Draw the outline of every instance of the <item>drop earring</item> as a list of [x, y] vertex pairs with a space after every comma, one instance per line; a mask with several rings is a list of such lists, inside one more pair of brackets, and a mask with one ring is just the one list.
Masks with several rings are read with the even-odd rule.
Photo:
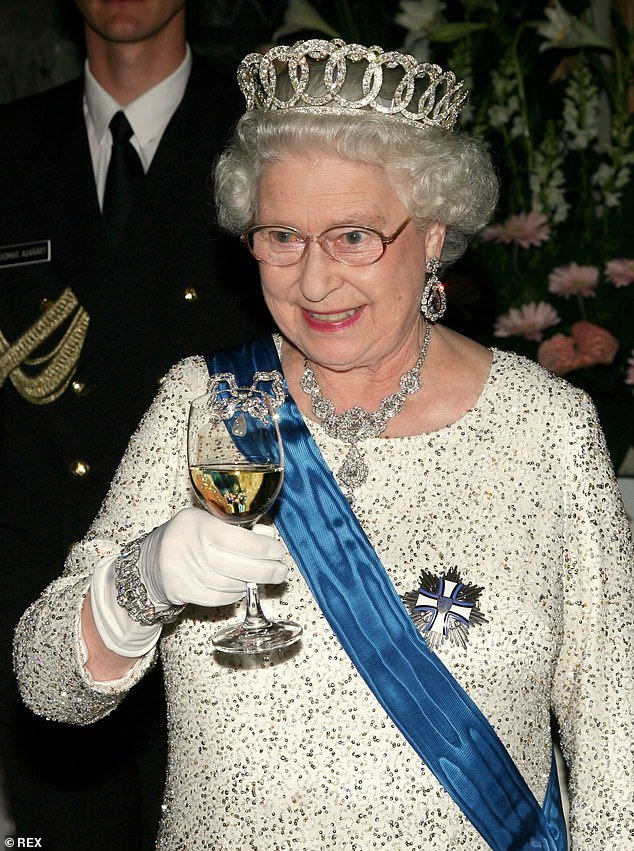
[[426, 271], [429, 275], [424, 288], [421, 301], [421, 312], [424, 318], [432, 323], [438, 321], [444, 314], [447, 306], [447, 302], [443, 284], [438, 277], [437, 273], [440, 267], [440, 262], [437, 257], [433, 256], [427, 260]]

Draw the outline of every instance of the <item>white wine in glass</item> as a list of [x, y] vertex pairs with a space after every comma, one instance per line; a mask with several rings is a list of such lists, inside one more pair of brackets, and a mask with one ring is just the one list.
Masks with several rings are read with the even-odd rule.
[[193, 485], [199, 498], [211, 513], [231, 523], [246, 526], [257, 521], [270, 507], [278, 494], [283, 478], [283, 466], [273, 463], [255, 463], [245, 462], [198, 464], [190, 465], [190, 473]]
[[[228, 401], [212, 380], [209, 393], [194, 400], [190, 406], [188, 430], [188, 458], [190, 477], [199, 501], [213, 515], [233, 524], [251, 528], [273, 505], [283, 482], [284, 454], [277, 418], [268, 393], [250, 388], [232, 387]], [[213, 637], [214, 647], [220, 652], [238, 654], [267, 653], [287, 647], [298, 641], [302, 633], [301, 626], [291, 621], [270, 621], [261, 611], [257, 583], [247, 583], [246, 614], [243, 622], [223, 629]], [[249, 450], [242, 451], [238, 445], [240, 439], [245, 439]]]

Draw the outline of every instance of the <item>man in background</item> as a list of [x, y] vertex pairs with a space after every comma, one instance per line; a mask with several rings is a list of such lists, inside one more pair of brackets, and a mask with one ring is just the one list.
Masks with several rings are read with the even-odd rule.
[[[21, 613], [61, 570], [69, 545], [83, 535], [100, 505], [128, 439], [170, 365], [183, 356], [222, 349], [269, 329], [253, 268], [240, 249], [214, 233], [207, 175], [241, 108], [236, 82], [210, 69], [190, 53], [185, 38], [185, 0], [75, 0], [84, 20], [87, 61], [81, 78], [44, 93], [0, 107], [0, 566], [2, 586], [0, 620], [0, 744], [7, 799], [18, 837], [41, 837], [45, 849], [136, 849], [152, 847], [158, 821], [164, 772], [163, 736], [164, 711], [158, 677], [149, 678], [116, 714], [91, 728], [68, 729], [34, 718], [20, 705], [11, 671], [11, 636]], [[78, 771], [74, 753], [84, 756], [87, 771]]]

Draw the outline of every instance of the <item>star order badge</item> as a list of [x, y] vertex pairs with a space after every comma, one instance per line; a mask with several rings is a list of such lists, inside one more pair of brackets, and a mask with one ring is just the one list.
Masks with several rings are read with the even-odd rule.
[[436, 576], [428, 571], [421, 571], [418, 588], [403, 595], [402, 599], [416, 625], [432, 650], [437, 650], [446, 640], [466, 650], [470, 626], [488, 622], [477, 606], [483, 588], [463, 582], [454, 568], [442, 576]]

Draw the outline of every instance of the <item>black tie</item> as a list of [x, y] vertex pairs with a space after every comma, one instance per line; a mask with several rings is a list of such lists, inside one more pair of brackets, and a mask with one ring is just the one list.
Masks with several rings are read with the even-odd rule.
[[118, 111], [113, 117], [109, 125], [112, 136], [112, 150], [106, 180], [103, 205], [102, 218], [110, 239], [114, 243], [118, 242], [129, 216], [144, 177], [144, 171], [138, 154], [130, 142], [133, 131], [123, 111]]

